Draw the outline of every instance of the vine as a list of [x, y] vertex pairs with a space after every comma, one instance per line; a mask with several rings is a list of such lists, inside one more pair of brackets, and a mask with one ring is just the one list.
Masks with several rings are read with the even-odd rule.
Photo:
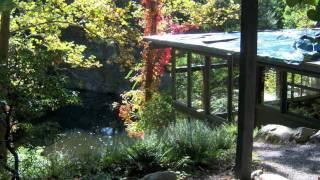
[[[119, 116], [124, 120], [129, 135], [143, 137], [143, 131], [146, 126], [140, 124], [147, 124], [146, 119], [143, 119], [144, 123], [139, 122], [144, 115], [144, 112], [149, 101], [153, 101], [153, 95], [157, 93], [161, 78], [165, 72], [166, 66], [169, 65], [171, 57], [171, 48], [155, 49], [151, 47], [149, 43], [145, 42], [142, 42], [143, 47], [142, 58], [142, 65], [138, 65], [138, 68], [135, 69], [136, 74], [130, 80], [136, 84], [139, 84], [140, 88], [129, 91], [122, 95], [122, 104], [119, 109]], [[162, 10], [166, 11], [162, 0], [142, 0], [142, 6], [144, 10], [144, 35], [147, 36], [164, 33], [179, 34], [189, 32], [195, 32], [199, 30], [199, 26], [188, 22], [180, 24], [176, 22], [172, 16], [167, 14], [163, 15]]]
[[[149, 44], [145, 42], [142, 42], [143, 47], [142, 57], [143, 61], [143, 65], [137, 68], [138, 74], [131, 79], [140, 84], [140, 88], [138, 90], [134, 90], [127, 92], [122, 95], [122, 104], [119, 109], [119, 115], [125, 122], [128, 128], [129, 135], [138, 136], [143, 136], [143, 131], [136, 125], [139, 123], [135, 122], [139, 119], [139, 114], [142, 110], [146, 102], [150, 99], [152, 95], [156, 90], [160, 82], [160, 79], [164, 72], [165, 66], [169, 64], [171, 56], [171, 49], [168, 48], [164, 49], [154, 49], [150, 48]], [[164, 19], [161, 13], [162, 1], [160, 0], [142, 0], [142, 6], [144, 10], [144, 36], [146, 36], [158, 34], [163, 31], [159, 26], [160, 22]]]

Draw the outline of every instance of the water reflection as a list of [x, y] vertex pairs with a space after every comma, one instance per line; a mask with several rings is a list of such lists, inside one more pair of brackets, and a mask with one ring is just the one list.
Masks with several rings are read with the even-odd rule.
[[57, 152], [74, 156], [82, 156], [91, 153], [92, 151], [99, 152], [102, 157], [105, 151], [106, 147], [112, 145], [114, 136], [118, 135], [118, 131], [116, 129], [109, 127], [104, 127], [95, 130], [95, 132], [91, 132], [83, 130], [77, 129], [71, 130], [59, 135], [55, 143], [46, 147], [44, 153], [46, 155]]

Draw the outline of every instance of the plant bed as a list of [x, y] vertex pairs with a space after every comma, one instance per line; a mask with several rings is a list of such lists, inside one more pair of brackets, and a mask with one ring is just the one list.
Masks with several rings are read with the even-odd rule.
[[[85, 138], [92, 142], [96, 136], [98, 142], [100, 137], [102, 138], [101, 147], [97, 148], [91, 145], [76, 142], [75, 148], [68, 147], [62, 143], [67, 141], [60, 141], [55, 145], [56, 149], [48, 151], [43, 147], [20, 147], [18, 151], [21, 159], [20, 167], [21, 173], [21, 177], [25, 179], [43, 178], [54, 179], [61, 179], [78, 177], [87, 178], [117, 179], [121, 178], [138, 179], [143, 177], [148, 174], [161, 171], [171, 171], [176, 173], [179, 178], [196, 177], [201, 177], [210, 174], [221, 174], [224, 172], [231, 172], [234, 164], [235, 151], [236, 129], [234, 125], [223, 125], [212, 129], [207, 123], [195, 120], [190, 121], [186, 120], [180, 120], [174, 125], [170, 125], [166, 128], [155, 132], [146, 132], [143, 138], [131, 138], [126, 135], [120, 135], [110, 138], [104, 139], [100, 136], [90, 134]], [[0, 179], [7, 179], [6, 174], [0, 174]], [[65, 151], [58, 146], [66, 146]], [[66, 140], [69, 141], [70, 137]]]

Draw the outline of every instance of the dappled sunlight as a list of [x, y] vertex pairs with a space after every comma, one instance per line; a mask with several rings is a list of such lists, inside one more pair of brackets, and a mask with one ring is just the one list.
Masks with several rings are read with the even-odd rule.
[[0, 0], [0, 180], [37, 179], [152, 179], [156, 180], [197, 179], [262, 179], [270, 173], [291, 179], [317, 179], [320, 173], [320, 155], [319, 150], [320, 130], [320, 29], [314, 28], [320, 25], [320, 2], [295, 0], [280, 1], [275, 0], [65, 0]]

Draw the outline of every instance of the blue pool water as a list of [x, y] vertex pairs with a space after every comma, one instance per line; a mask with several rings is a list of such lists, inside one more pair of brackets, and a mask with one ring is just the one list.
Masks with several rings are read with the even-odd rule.
[[[305, 61], [307, 56], [308, 57], [314, 60], [313, 56], [317, 53], [316, 49], [318, 48], [316, 44], [312, 44], [311, 42], [303, 42], [299, 44], [299, 38], [305, 35], [312, 37], [315, 37], [316, 33], [320, 33], [320, 30], [313, 29], [313, 30], [309, 29], [301, 30], [295, 30], [289, 29], [291, 30], [287, 30], [264, 32], [258, 32], [258, 55], [261, 57], [267, 57], [272, 60], [272, 59], [277, 60], [281, 60], [287, 63], [294, 64], [298, 64]], [[228, 36], [229, 38], [233, 37], [238, 39], [232, 41], [213, 43], [208, 46], [212, 47], [227, 50], [235, 52], [240, 52], [240, 33], [228, 33], [221, 36]]]

